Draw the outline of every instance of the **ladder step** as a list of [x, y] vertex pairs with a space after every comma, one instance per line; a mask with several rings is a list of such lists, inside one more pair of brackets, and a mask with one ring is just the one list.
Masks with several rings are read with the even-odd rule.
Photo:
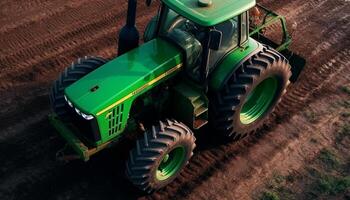
[[208, 108], [204, 107], [200, 107], [198, 108], [194, 111], [195, 117], [197, 117], [204, 113], [208, 111]]
[[194, 107], [195, 110], [199, 108], [200, 107], [204, 106], [205, 104], [204, 100], [203, 102], [200, 98], [198, 99], [192, 103]]
[[208, 123], [208, 120], [202, 119], [196, 119], [193, 124], [194, 129], [198, 129], [202, 127]]
[[194, 102], [201, 101], [201, 97], [198, 95], [193, 95], [189, 96], [189, 97], [192, 103]]

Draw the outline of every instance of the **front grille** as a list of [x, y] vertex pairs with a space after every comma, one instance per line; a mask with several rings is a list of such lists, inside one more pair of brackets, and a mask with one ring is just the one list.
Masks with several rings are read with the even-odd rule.
[[111, 135], [119, 133], [122, 129], [123, 118], [124, 104], [120, 104], [114, 108], [109, 112], [108, 120], [109, 126], [109, 134], [111, 137]]

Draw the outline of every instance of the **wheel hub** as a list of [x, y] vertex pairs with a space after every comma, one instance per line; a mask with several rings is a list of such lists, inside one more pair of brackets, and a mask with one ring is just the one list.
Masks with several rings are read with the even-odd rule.
[[250, 124], [254, 122], [264, 116], [265, 114], [269, 109], [274, 98], [275, 98], [278, 86], [278, 82], [276, 77], [270, 77], [261, 82], [258, 86], [256, 86], [253, 90], [248, 96], [241, 110], [240, 115], [240, 120], [242, 124]]
[[185, 148], [183, 147], [178, 147], [174, 149], [167, 154], [163, 156], [162, 160], [157, 169], [156, 176], [157, 179], [161, 181], [165, 180], [171, 177], [177, 173], [180, 169], [185, 159]]
[[169, 154], [166, 154], [163, 159], [162, 162], [162, 163], [166, 163], [169, 159]]

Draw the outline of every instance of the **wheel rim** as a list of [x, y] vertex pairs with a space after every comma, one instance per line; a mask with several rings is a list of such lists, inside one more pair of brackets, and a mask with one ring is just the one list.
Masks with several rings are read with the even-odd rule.
[[250, 124], [254, 122], [264, 116], [269, 109], [273, 100], [274, 100], [277, 90], [278, 86], [278, 82], [276, 77], [270, 77], [261, 82], [258, 86], [256, 86], [253, 90], [248, 96], [241, 110], [240, 115], [240, 119], [241, 123], [246, 124]]
[[167, 179], [171, 177], [177, 173], [180, 169], [185, 159], [185, 148], [183, 147], [177, 147], [164, 156], [163, 157], [161, 162], [157, 169], [156, 176], [157, 179], [162, 181]]

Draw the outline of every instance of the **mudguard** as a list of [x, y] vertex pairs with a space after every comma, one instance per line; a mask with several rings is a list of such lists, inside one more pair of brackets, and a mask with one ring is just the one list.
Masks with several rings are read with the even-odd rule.
[[[245, 48], [238, 47], [233, 50], [225, 57], [223, 59], [218, 65], [214, 71], [211, 74], [209, 78], [209, 89], [212, 91], [219, 91], [232, 75], [237, 68], [254, 54], [262, 50], [263, 46], [252, 38], [249, 38], [247, 45]], [[241, 50], [238, 49], [241, 48]]]

